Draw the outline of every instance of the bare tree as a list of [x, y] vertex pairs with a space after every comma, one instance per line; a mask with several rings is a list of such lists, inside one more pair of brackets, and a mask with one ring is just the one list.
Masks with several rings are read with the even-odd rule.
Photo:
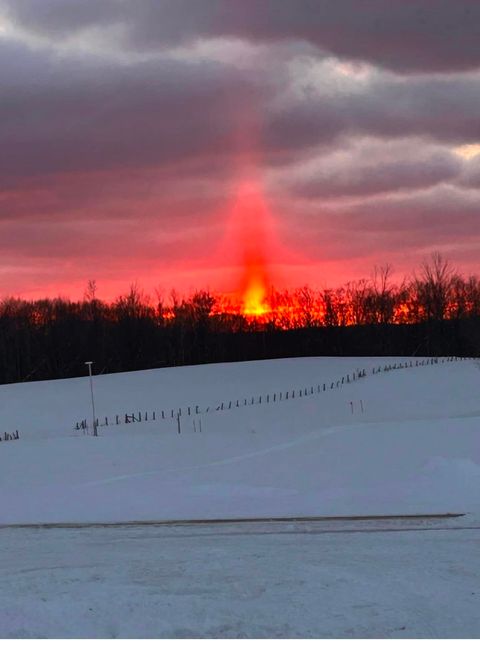
[[84, 292], [84, 301], [88, 302], [92, 302], [96, 300], [97, 288], [97, 284], [95, 279], [89, 279], [87, 283], [87, 285]]
[[422, 311], [426, 320], [442, 320], [446, 318], [448, 314], [448, 309], [452, 299], [452, 292], [455, 275], [455, 271], [451, 266], [449, 261], [444, 259], [440, 253], [434, 252], [430, 261], [426, 261], [422, 264], [420, 277], [415, 279], [417, 298], [419, 302], [420, 312], [421, 317]]
[[395, 312], [396, 298], [399, 292], [391, 282], [392, 268], [388, 263], [387, 266], [375, 267], [372, 287], [374, 298], [376, 316], [375, 321], [380, 324], [385, 324], [393, 322]]

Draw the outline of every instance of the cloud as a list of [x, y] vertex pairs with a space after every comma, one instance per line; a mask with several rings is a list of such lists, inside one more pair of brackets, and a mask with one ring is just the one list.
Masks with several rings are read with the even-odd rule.
[[[2, 256], [0, 293], [41, 282], [52, 291], [60, 276], [67, 286], [83, 286], [93, 266], [100, 284], [141, 279], [154, 284], [161, 277], [168, 285], [224, 276], [232, 260], [215, 254], [225, 232], [236, 182], [251, 172], [271, 191], [272, 212], [284, 241], [305, 254], [313, 269], [321, 259], [333, 279], [391, 259], [402, 269], [436, 247], [475, 268], [474, 250], [480, 250], [478, 223], [479, 156], [465, 159], [456, 153], [480, 143], [480, 51], [474, 42], [480, 8], [475, 3], [438, 1], [433, 12], [430, 2], [325, 1], [178, 0], [138, 1], [0, 0], [0, 249]], [[305, 281], [291, 272], [292, 283]]]
[[128, 0], [41, 0], [3, 0], [1, 6], [15, 25], [33, 33], [53, 38], [69, 38], [93, 29], [100, 30], [112, 25], [120, 27], [116, 33], [122, 46], [138, 50], [154, 50], [208, 38], [233, 37], [254, 42], [303, 41], [341, 58], [362, 60], [403, 73], [471, 70], [479, 66], [478, 29], [480, 22], [480, 5], [470, 0], [419, 0], [391, 3], [384, 0], [278, 0], [271, 2], [252, 0], [203, 0], [199, 3], [188, 0], [143, 0], [133, 3]]
[[[462, 264], [465, 260], [457, 251], [465, 247], [478, 247], [480, 243], [480, 233], [478, 225], [478, 205], [480, 197], [479, 192], [465, 192], [455, 187], [440, 186], [406, 195], [394, 195], [361, 199], [351, 204], [333, 203], [326, 205], [319, 201], [306, 204], [294, 202], [287, 209], [291, 222], [286, 226], [293, 237], [295, 245], [306, 247], [312, 257], [325, 256], [348, 260], [349, 256], [356, 257], [368, 256], [380, 263], [383, 259], [390, 260], [396, 254], [400, 260], [400, 266], [406, 267], [401, 255], [409, 254], [410, 258], [419, 258], [425, 251], [439, 249], [450, 251], [447, 255]], [[297, 224], [296, 230], [292, 222]]]
[[477, 117], [477, 107], [480, 102], [480, 75], [476, 74], [455, 77], [443, 76], [412, 78], [399, 78], [388, 74], [374, 73], [365, 80], [358, 81], [354, 79], [324, 80], [322, 65], [312, 62], [304, 67], [308, 69], [318, 64], [319, 70], [317, 75], [311, 74], [307, 84], [297, 92], [289, 95], [273, 106], [266, 127], [266, 142], [278, 147], [287, 146], [313, 147], [332, 143], [342, 136], [368, 134], [386, 138], [424, 137], [433, 140], [451, 143], [480, 141], [480, 123]]
[[180, 159], [191, 159], [201, 155], [221, 155], [235, 146], [241, 113], [251, 104], [261, 105], [266, 91], [266, 85], [244, 75], [239, 71], [218, 63], [191, 64], [165, 58], [159, 61], [128, 65], [69, 56], [59, 59], [49, 52], [25, 50], [18, 45], [0, 41], [0, 59], [13, 62], [11, 68], [8, 63], [0, 69], [0, 81], [2, 100], [0, 104], [0, 135], [4, 153], [0, 160], [0, 172], [4, 181], [19, 175], [98, 169], [122, 168], [174, 163]]
[[464, 165], [464, 170], [462, 175], [459, 180], [459, 184], [467, 188], [477, 189], [480, 190], [480, 155], [478, 154], [469, 160], [468, 163]]
[[427, 188], [443, 183], [455, 183], [461, 176], [464, 165], [459, 157], [445, 148], [426, 144], [420, 140], [397, 141], [360, 139], [352, 141], [351, 145], [281, 170], [273, 180], [279, 187], [289, 186], [290, 190], [297, 196], [312, 200], [351, 199], [387, 193], [409, 192]]
[[361, 83], [354, 79], [339, 79], [330, 73], [329, 86], [322, 82], [322, 70], [299, 91], [295, 90], [296, 79], [287, 70], [242, 68], [213, 61], [179, 61], [167, 55], [152, 60], [127, 63], [70, 53], [59, 57], [47, 49], [31, 50], [8, 40], [0, 40], [0, 57], [8, 63], [0, 68], [0, 135], [5, 152], [0, 159], [0, 173], [4, 184], [29, 175], [170, 165], [207, 157], [237, 156], [244, 148], [255, 148], [267, 160], [284, 155], [297, 157], [302, 151], [321, 146], [333, 146], [342, 137], [361, 133], [393, 138], [413, 136], [456, 142], [480, 140], [480, 125], [476, 108], [480, 103], [480, 81], [478, 76], [405, 79], [379, 73]]

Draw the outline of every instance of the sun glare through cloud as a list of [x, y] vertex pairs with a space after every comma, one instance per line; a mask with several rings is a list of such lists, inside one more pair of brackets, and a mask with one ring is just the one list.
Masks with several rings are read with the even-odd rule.
[[469, 160], [480, 154], [480, 143], [471, 143], [467, 144], [454, 148], [454, 152], [465, 160]]

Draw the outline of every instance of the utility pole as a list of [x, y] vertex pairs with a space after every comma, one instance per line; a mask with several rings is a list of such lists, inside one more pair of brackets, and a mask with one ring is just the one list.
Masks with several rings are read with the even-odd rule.
[[91, 396], [93, 424], [93, 436], [98, 436], [96, 419], [95, 410], [95, 406], [93, 386], [92, 367], [93, 361], [89, 361], [84, 364], [88, 366], [89, 373], [90, 387]]

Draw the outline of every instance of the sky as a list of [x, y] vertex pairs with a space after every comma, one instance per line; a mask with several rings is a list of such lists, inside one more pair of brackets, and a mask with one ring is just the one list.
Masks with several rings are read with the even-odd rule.
[[374, 266], [391, 265], [397, 278], [412, 271], [437, 250], [464, 274], [480, 273], [480, 3], [473, 0], [35, 0], [0, 0], [0, 295], [81, 297], [89, 279], [96, 279], [99, 297], [110, 299], [136, 282], [149, 293], [202, 289], [229, 292], [242, 283], [244, 261], [261, 258], [268, 270], [268, 280], [282, 288], [309, 284], [320, 289], [371, 276]]

